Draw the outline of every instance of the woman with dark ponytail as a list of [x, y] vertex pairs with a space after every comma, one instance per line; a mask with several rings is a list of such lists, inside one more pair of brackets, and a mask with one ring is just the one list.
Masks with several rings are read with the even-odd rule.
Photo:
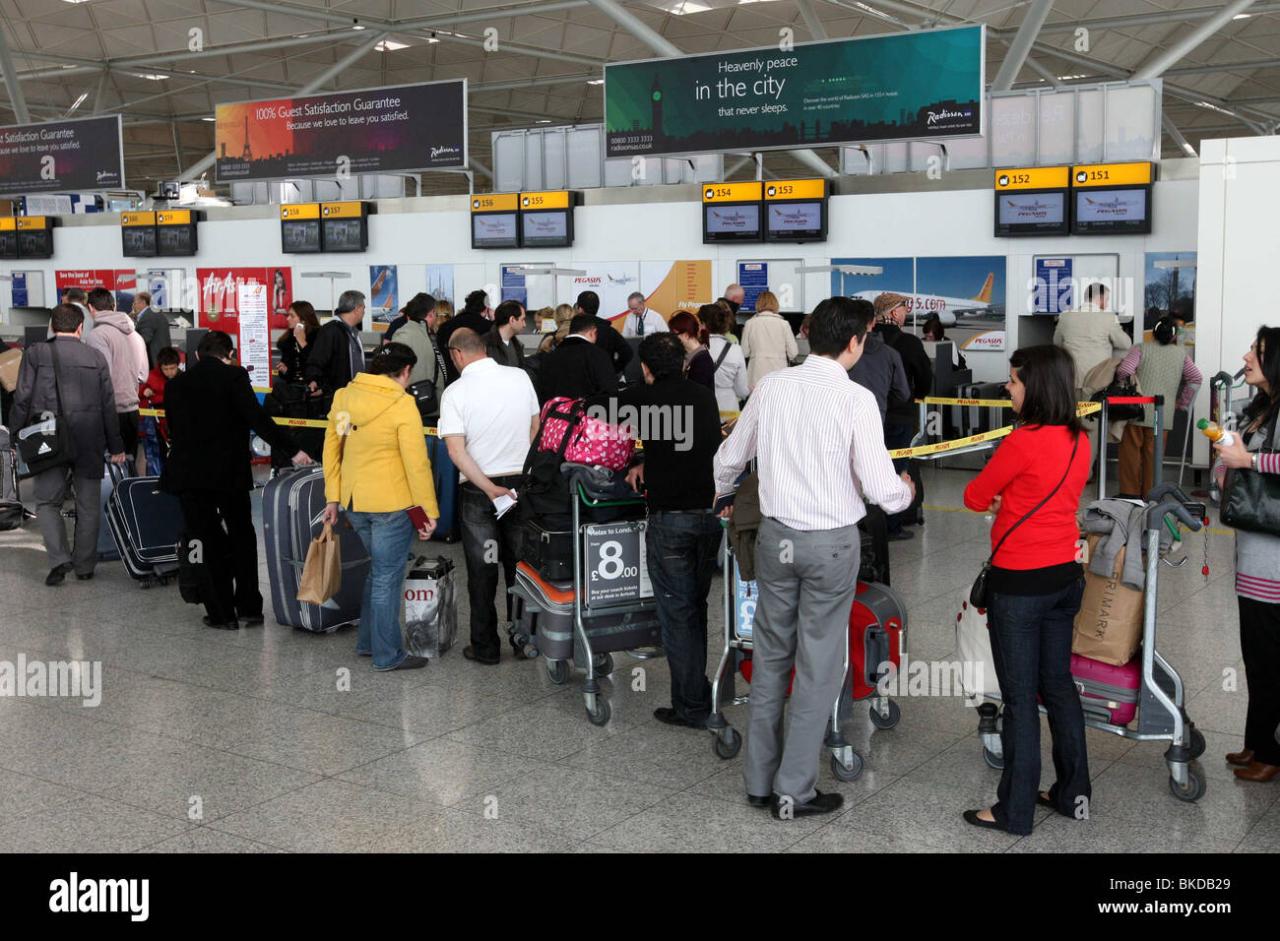
[[[1139, 390], [1143, 396], [1162, 396], [1164, 405], [1163, 426], [1160, 454], [1165, 454], [1165, 445], [1175, 410], [1189, 408], [1203, 380], [1202, 374], [1177, 340], [1179, 332], [1175, 319], [1167, 315], [1157, 321], [1152, 331], [1153, 339], [1132, 347], [1115, 372], [1117, 380], [1136, 375]], [[1127, 423], [1119, 447], [1120, 495], [1144, 498], [1153, 486], [1155, 461], [1154, 434], [1154, 406], [1147, 405], [1142, 418]]]

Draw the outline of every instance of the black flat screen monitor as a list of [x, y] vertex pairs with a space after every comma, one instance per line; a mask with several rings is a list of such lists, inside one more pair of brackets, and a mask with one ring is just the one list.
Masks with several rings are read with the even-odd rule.
[[508, 213], [478, 213], [472, 215], [472, 248], [510, 248], [519, 247], [519, 238], [517, 212]]
[[321, 235], [321, 224], [319, 219], [310, 219], [297, 221], [285, 221], [281, 223], [282, 229], [282, 252], [287, 253], [318, 253], [322, 250]]
[[996, 192], [995, 237], [1014, 237], [1068, 235], [1069, 229], [1067, 194], [1064, 190], [1038, 192]]
[[17, 231], [5, 231], [0, 233], [0, 258], [12, 260], [17, 258], [18, 244], [17, 235]]
[[827, 210], [825, 200], [781, 202], [767, 203], [767, 218], [766, 240], [797, 243], [804, 242], [825, 241], [827, 233]]
[[339, 219], [324, 219], [323, 224], [323, 243], [325, 252], [361, 252], [366, 250], [368, 242], [367, 235], [367, 221], [362, 218], [341, 218]]
[[121, 226], [122, 254], [126, 257], [153, 257], [157, 255], [157, 239], [156, 228], [153, 224], [143, 226]]
[[572, 209], [555, 210], [521, 213], [521, 242], [524, 247], [570, 247], [573, 242]]
[[757, 203], [725, 204], [703, 204], [703, 243], [732, 242], [757, 242], [762, 240], [761, 204]]
[[1152, 230], [1151, 187], [1141, 187], [1075, 190], [1072, 234], [1087, 235], [1120, 234], [1149, 234]]
[[168, 257], [188, 257], [196, 255], [198, 250], [197, 228], [194, 223], [184, 225], [169, 225], [157, 227], [158, 239], [158, 255]]
[[51, 228], [40, 230], [17, 230], [19, 258], [28, 259], [48, 259], [53, 257], [53, 237]]

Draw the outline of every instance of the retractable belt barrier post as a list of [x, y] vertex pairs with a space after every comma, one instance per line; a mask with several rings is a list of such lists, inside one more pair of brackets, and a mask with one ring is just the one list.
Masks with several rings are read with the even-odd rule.
[[1114, 405], [1153, 405], [1155, 417], [1154, 421], [1153, 460], [1153, 487], [1161, 484], [1163, 456], [1162, 434], [1163, 428], [1163, 396], [1111, 396], [1103, 397], [1099, 431], [1098, 461], [1098, 499], [1105, 499], [1108, 438], [1108, 430], [1109, 408]]

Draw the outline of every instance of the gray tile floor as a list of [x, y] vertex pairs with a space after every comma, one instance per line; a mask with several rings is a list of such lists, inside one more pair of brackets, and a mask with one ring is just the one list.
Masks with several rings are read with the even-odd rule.
[[[1021, 838], [974, 830], [960, 821], [961, 810], [990, 803], [999, 776], [982, 762], [974, 712], [954, 698], [907, 697], [897, 729], [873, 733], [864, 706], [858, 706], [847, 731], [867, 761], [864, 775], [851, 785], [835, 781], [824, 760], [820, 787], [845, 794], [845, 810], [837, 816], [780, 823], [743, 803], [740, 760], [720, 761], [707, 734], [669, 729], [651, 719], [652, 708], [668, 703], [669, 681], [664, 663], [618, 656], [614, 681], [606, 683], [614, 718], [605, 729], [587, 723], [577, 686], [555, 687], [539, 662], [505, 661], [494, 669], [471, 664], [457, 647], [424, 671], [380, 675], [354, 656], [352, 632], [316, 637], [274, 625], [228, 634], [202, 628], [197, 609], [182, 604], [174, 588], [141, 591], [117, 563], [101, 565], [96, 581], [44, 588], [45, 560], [34, 526], [0, 536], [0, 661], [77, 658], [102, 661], [105, 693], [96, 709], [65, 699], [0, 697], [0, 852], [65, 851], [264, 852], [283, 851], [958, 851], [962, 852], [1155, 851], [1280, 852], [1280, 785], [1239, 784], [1221, 757], [1241, 745], [1245, 695], [1232, 586], [1231, 537], [1219, 528], [1210, 537], [1212, 574], [1203, 579], [1201, 537], [1191, 537], [1186, 567], [1161, 570], [1161, 648], [1187, 680], [1190, 714], [1209, 740], [1202, 764], [1209, 791], [1198, 804], [1183, 804], [1169, 795], [1161, 747], [1089, 732], [1094, 789], [1092, 820], [1076, 822], [1041, 815], [1034, 834]], [[958, 510], [966, 472], [928, 470], [928, 523], [913, 541], [893, 545], [893, 582], [909, 606], [911, 655], [943, 659], [953, 651], [957, 604], [986, 553], [985, 520]], [[1239, 691], [1224, 691], [1226, 670], [1239, 673]], [[458, 547], [433, 545], [430, 549], [462, 561]], [[729, 720], [742, 727], [745, 707], [732, 707]], [[713, 661], [720, 649], [719, 634], [709, 640]], [[712, 627], [723, 629], [717, 603]], [[338, 688], [349, 669], [350, 689]]]

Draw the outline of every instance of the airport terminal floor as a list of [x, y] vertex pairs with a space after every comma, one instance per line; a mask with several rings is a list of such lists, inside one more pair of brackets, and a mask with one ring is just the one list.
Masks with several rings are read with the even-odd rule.
[[[0, 697], [0, 852], [568, 852], [1263, 853], [1280, 851], [1280, 785], [1237, 782], [1222, 755], [1241, 748], [1247, 695], [1239, 642], [1230, 532], [1214, 522], [1209, 532], [1209, 577], [1203, 577], [1204, 536], [1187, 535], [1184, 566], [1160, 568], [1158, 648], [1187, 684], [1187, 711], [1208, 742], [1199, 762], [1208, 790], [1197, 803], [1172, 797], [1161, 743], [1137, 743], [1092, 730], [1086, 734], [1093, 795], [1088, 820], [1071, 820], [1037, 807], [1034, 832], [1023, 837], [966, 826], [960, 812], [992, 802], [1000, 774], [984, 764], [975, 711], [955, 696], [898, 695], [902, 721], [892, 730], [873, 730], [865, 703], [857, 704], [844, 730], [867, 764], [853, 784], [835, 780], [824, 757], [819, 789], [844, 794], [845, 806], [835, 815], [780, 821], [745, 804], [741, 757], [717, 758], [709, 733], [660, 725], [651, 712], [669, 701], [670, 681], [664, 661], [617, 655], [613, 678], [602, 682], [614, 714], [605, 728], [587, 723], [578, 682], [556, 687], [539, 660], [485, 667], [462, 658], [469, 610], [461, 591], [459, 644], [424, 670], [378, 674], [355, 655], [352, 630], [317, 636], [274, 624], [231, 632], [207, 630], [173, 585], [141, 591], [119, 563], [101, 563], [95, 580], [44, 588], [45, 558], [35, 526], [0, 534], [0, 657], [101, 660], [102, 702], [91, 709], [72, 699]], [[892, 543], [892, 586], [908, 605], [908, 657], [935, 662], [953, 654], [957, 610], [988, 547], [988, 519], [961, 509], [961, 492], [973, 472], [926, 468], [926, 523], [912, 540]], [[708, 663], [715, 664], [722, 648], [723, 613], [713, 602]], [[460, 546], [431, 543], [424, 551], [461, 561]], [[1052, 783], [1047, 723], [1043, 730], [1042, 781]], [[730, 706], [728, 720], [741, 730], [747, 707]], [[711, 599], [722, 598], [718, 576]]]

